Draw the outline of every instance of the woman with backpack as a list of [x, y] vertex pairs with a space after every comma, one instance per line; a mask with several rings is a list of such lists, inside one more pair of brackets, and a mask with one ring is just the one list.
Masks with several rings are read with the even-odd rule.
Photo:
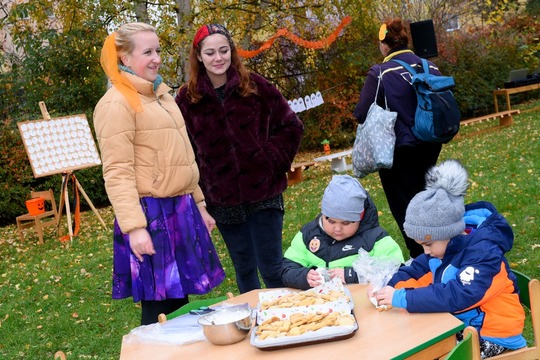
[[[422, 247], [406, 235], [403, 229], [406, 209], [411, 199], [425, 187], [425, 174], [427, 170], [436, 164], [443, 144], [439, 142], [427, 142], [417, 139], [412, 132], [417, 104], [417, 96], [415, 90], [411, 84], [411, 75], [403, 66], [391, 60], [395, 59], [403, 61], [421, 72], [423, 60], [409, 49], [409, 27], [399, 18], [385, 20], [380, 29], [379, 36], [379, 47], [384, 59], [382, 63], [374, 65], [368, 71], [354, 114], [360, 125], [366, 120], [366, 116], [376, 94], [379, 74], [381, 74], [381, 81], [376, 103], [385, 109], [385, 97], [389, 109], [398, 113], [395, 127], [396, 139], [392, 169], [379, 169], [379, 176], [392, 214], [400, 229], [411, 257], [414, 258], [423, 253]], [[430, 73], [441, 75], [436, 65], [428, 61]]]

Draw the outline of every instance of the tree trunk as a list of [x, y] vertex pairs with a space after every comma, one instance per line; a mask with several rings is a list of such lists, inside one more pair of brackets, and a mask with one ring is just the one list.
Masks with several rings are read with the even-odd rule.
[[[176, 0], [177, 10], [177, 28], [180, 33], [186, 33], [189, 28], [193, 25], [191, 17], [192, 14], [191, 9], [191, 0]], [[188, 79], [189, 75], [189, 47], [182, 47], [178, 56], [178, 60], [177, 73], [179, 80], [180, 78], [181, 83], [185, 83]], [[187, 53], [183, 52], [187, 50]]]
[[134, 10], [136, 15], [137, 21], [147, 23], [149, 23], [149, 18], [147, 5], [147, 1], [143, 0], [137, 0], [136, 2], [135, 0], [135, 5]]

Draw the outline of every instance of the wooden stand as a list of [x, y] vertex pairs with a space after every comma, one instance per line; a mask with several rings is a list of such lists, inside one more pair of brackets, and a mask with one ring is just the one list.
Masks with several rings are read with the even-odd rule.
[[[63, 206], [65, 205], [69, 236], [71, 242], [73, 238], [73, 232], [71, 215], [71, 211], [69, 201], [68, 187], [67, 186], [61, 190], [58, 214], [61, 218], [63, 210]], [[107, 230], [107, 226], [81, 185], [75, 177], [74, 178], [75, 184], [97, 217], [104, 229]], [[44, 102], [40, 100], [39, 105], [44, 119], [51, 119]], [[67, 182], [69, 177], [72, 173], [72, 171], [62, 173], [62, 183]], [[60, 235], [60, 222], [58, 222], [57, 234]]]
[[[68, 188], [67, 186], [62, 190], [60, 196], [59, 209], [58, 213], [60, 217], [62, 214], [64, 204], [66, 208], [66, 214], [68, 227], [68, 231], [70, 239], [72, 242], [73, 234], [73, 230], [71, 216], [71, 211], [69, 203], [69, 197]], [[74, 179], [75, 183], [78, 189], [81, 193], [97, 217], [104, 229], [107, 230], [107, 227], [104, 221], [79, 182], [75, 177]], [[69, 177], [73, 173], [67, 172], [62, 175], [62, 183], [67, 182]], [[58, 229], [57, 234], [60, 235], [60, 227], [58, 224]]]

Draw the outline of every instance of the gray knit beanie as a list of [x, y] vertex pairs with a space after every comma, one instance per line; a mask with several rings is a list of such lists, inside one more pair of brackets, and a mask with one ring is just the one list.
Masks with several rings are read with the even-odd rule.
[[410, 201], [406, 211], [404, 226], [404, 231], [410, 238], [423, 241], [446, 240], [458, 235], [464, 231], [465, 225], [463, 218], [465, 210], [464, 203], [464, 196], [468, 188], [467, 171], [457, 160], [449, 160], [431, 168], [426, 174], [426, 190], [419, 193]]
[[331, 180], [324, 193], [322, 200], [322, 214], [331, 218], [347, 221], [359, 221], [361, 213], [364, 211], [364, 203], [367, 198], [366, 192], [358, 180], [348, 175], [334, 175]]

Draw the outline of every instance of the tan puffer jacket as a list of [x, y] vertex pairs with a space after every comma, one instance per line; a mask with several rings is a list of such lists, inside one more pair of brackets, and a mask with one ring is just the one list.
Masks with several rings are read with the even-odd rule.
[[96, 105], [93, 118], [95, 130], [101, 153], [106, 190], [122, 232], [127, 233], [134, 229], [146, 227], [147, 223], [139, 201], [141, 197], [163, 198], [192, 193], [197, 204], [205, 200], [198, 185], [199, 172], [187, 133], [183, 117], [172, 96], [168, 93], [171, 89], [163, 83], [159, 85], [156, 92], [153, 91], [153, 84], [129, 73], [121, 72], [128, 78], [138, 91], [144, 111], [136, 114], [123, 95], [113, 85]]

